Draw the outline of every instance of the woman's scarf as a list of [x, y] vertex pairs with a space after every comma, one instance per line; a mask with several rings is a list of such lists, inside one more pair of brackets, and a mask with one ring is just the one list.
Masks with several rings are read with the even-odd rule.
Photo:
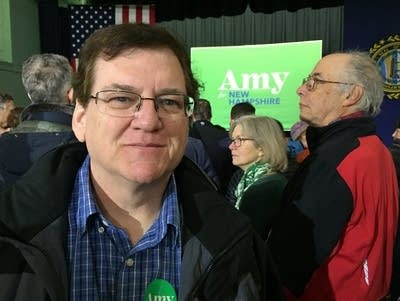
[[245, 171], [236, 188], [235, 193], [236, 198], [237, 196], [237, 200], [235, 206], [235, 207], [239, 209], [241, 201], [243, 194], [247, 189], [250, 186], [255, 182], [261, 178], [265, 176], [271, 172], [271, 168], [270, 164], [266, 163], [262, 163], [256, 162], [255, 163], [248, 167], [246, 171]]

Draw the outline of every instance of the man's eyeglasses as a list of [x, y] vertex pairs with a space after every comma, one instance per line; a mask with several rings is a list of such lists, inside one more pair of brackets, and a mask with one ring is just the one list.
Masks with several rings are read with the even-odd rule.
[[309, 77], [303, 79], [302, 84], [303, 86], [304, 84], [308, 91], [313, 91], [316, 87], [318, 83], [324, 84], [327, 83], [339, 84], [346, 85], [354, 85], [354, 83], [349, 83], [334, 81], [324, 80], [316, 78], [312, 75], [307, 76]]
[[233, 143], [235, 147], [240, 147], [242, 145], [243, 141], [254, 141], [254, 139], [250, 138], [236, 137], [238, 138], [231, 139], [231, 144]]
[[132, 92], [119, 90], [104, 90], [96, 93], [94, 97], [92, 94], [89, 98], [93, 98], [100, 112], [111, 116], [120, 117], [130, 117], [134, 116], [135, 112], [139, 111], [144, 100], [151, 100], [154, 102], [154, 106], [160, 117], [164, 117], [169, 118], [178, 116], [182, 113], [189, 117], [193, 112], [194, 102], [193, 98], [183, 94], [177, 93], [172, 93], [159, 95], [153, 98], [143, 97], [140, 95]]

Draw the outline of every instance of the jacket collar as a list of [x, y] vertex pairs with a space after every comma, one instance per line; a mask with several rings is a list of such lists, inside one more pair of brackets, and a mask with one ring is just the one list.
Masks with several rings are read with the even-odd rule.
[[306, 131], [307, 142], [309, 149], [311, 153], [321, 145], [339, 135], [343, 136], [344, 135], [349, 138], [361, 137], [376, 134], [376, 128], [375, 123], [372, 117], [368, 116], [361, 116], [363, 117], [351, 118], [346, 118], [338, 120], [324, 127], [317, 127], [309, 126]]
[[[0, 229], [2, 224], [8, 229], [15, 233], [24, 241], [30, 241], [34, 236], [60, 216], [66, 213], [70, 202], [76, 176], [87, 154], [86, 144], [80, 143], [72, 143], [55, 149], [40, 158], [30, 170], [14, 185], [0, 192]], [[207, 247], [209, 252], [213, 254], [220, 252], [222, 248], [234, 240], [238, 232], [248, 231], [251, 227], [248, 219], [239, 214], [236, 209], [219, 194], [212, 183], [192, 161], [184, 157], [181, 162], [174, 171], [177, 187], [178, 198], [181, 209], [181, 219], [188, 235], [181, 237], [184, 245], [194, 234]], [[223, 221], [237, 220], [235, 224], [226, 225], [222, 228]], [[39, 175], [46, 174], [45, 178]], [[10, 215], [10, 210], [14, 212]]]
[[73, 111], [74, 107], [70, 105], [64, 104], [66, 105], [56, 104], [31, 104], [24, 109], [21, 114], [21, 121], [31, 120], [52, 122], [67, 125], [71, 125]]

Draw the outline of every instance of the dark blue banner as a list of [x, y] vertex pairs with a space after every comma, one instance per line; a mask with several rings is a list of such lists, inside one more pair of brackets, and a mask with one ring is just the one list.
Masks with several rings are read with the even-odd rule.
[[366, 51], [370, 51], [371, 55], [379, 64], [385, 83], [384, 87], [386, 95], [383, 102], [381, 113], [376, 117], [377, 129], [379, 135], [387, 146], [390, 146], [392, 142], [392, 134], [395, 128], [396, 121], [400, 119], [400, 22], [398, 21], [400, 8], [400, 1], [385, 0], [377, 1], [346, 0], [344, 7], [344, 49], [354, 49]]

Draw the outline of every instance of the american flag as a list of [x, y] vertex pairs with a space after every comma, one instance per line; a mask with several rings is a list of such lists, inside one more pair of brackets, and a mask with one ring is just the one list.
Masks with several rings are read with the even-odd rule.
[[155, 24], [155, 5], [103, 5], [99, 6], [91, 5], [71, 5], [69, 8], [69, 12], [71, 31], [71, 48], [72, 52], [71, 57], [71, 64], [75, 72], [78, 64], [79, 51], [84, 42], [89, 35], [96, 30], [113, 24], [132, 23], [140, 23]]

